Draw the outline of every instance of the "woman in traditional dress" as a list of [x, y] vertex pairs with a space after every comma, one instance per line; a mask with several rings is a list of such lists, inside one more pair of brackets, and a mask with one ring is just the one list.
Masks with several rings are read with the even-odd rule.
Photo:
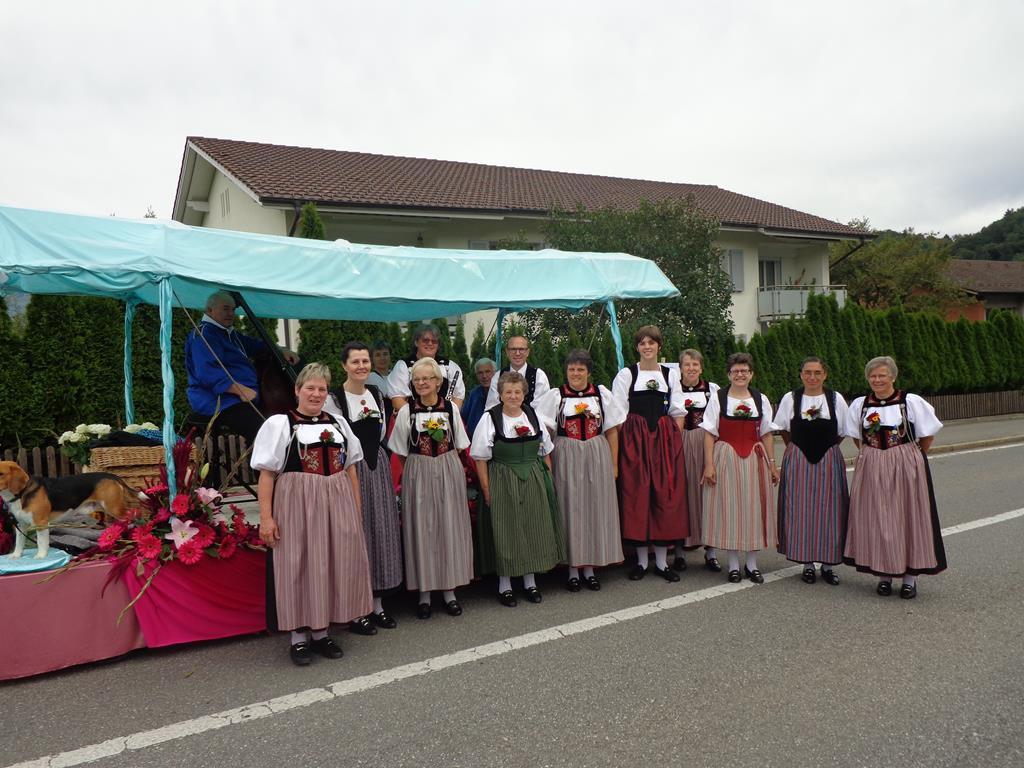
[[568, 577], [567, 590], [578, 593], [583, 585], [596, 592], [601, 586], [593, 568], [621, 562], [623, 557], [615, 484], [618, 462], [618, 426], [626, 419], [609, 390], [590, 381], [594, 363], [588, 352], [578, 349], [570, 352], [565, 361], [566, 384], [545, 393], [537, 404], [537, 410], [545, 427], [553, 434], [554, 450], [551, 454], [555, 494], [561, 510], [567, 548]]
[[411, 355], [396, 362], [388, 378], [388, 390], [394, 410], [398, 411], [412, 395], [413, 390], [410, 379], [412, 365], [419, 359], [435, 359], [441, 371], [442, 381], [439, 391], [440, 398], [454, 402], [456, 410], [460, 409], [465, 398], [465, 381], [460, 367], [453, 361], [437, 357], [440, 336], [437, 326], [428, 323], [418, 325], [413, 334], [414, 351]]
[[446, 613], [452, 616], [462, 615], [462, 608], [455, 595], [454, 589], [470, 582], [473, 575], [473, 547], [464, 471], [458, 453], [468, 447], [470, 442], [457, 408], [438, 394], [443, 380], [441, 368], [433, 358], [427, 357], [414, 362], [411, 369], [411, 379], [416, 395], [399, 410], [389, 442], [390, 448], [402, 464], [401, 492], [402, 504], [406, 584], [408, 589], [419, 593], [417, 619], [429, 619], [431, 615], [431, 592], [442, 591]]
[[[704, 432], [699, 428], [707, 404], [719, 388], [718, 384], [703, 380], [703, 357], [700, 351], [693, 349], [686, 349], [680, 354], [679, 363], [684, 410], [682, 454], [686, 481], [689, 533], [686, 539], [675, 546], [675, 556], [672, 566], [675, 571], [685, 571], [687, 566], [683, 550], [694, 550], [703, 543], [701, 532], [702, 502], [702, 487], [701, 482], [704, 466]], [[721, 572], [715, 547], [704, 546], [704, 564], [706, 569], [713, 572]]]
[[902, 576], [900, 597], [906, 599], [917, 597], [916, 576], [923, 574], [937, 574], [946, 569], [946, 558], [941, 535], [927, 453], [942, 424], [936, 417], [933, 407], [919, 396], [894, 388], [899, 369], [892, 357], [877, 357], [868, 362], [864, 371], [872, 393], [852, 401], [849, 410], [848, 427], [860, 449], [851, 485], [849, 519], [844, 556], [844, 563], [880, 577], [876, 592], [884, 597], [892, 594], [892, 577]]
[[532, 407], [523, 402], [528, 388], [525, 378], [516, 371], [502, 373], [497, 384], [500, 403], [485, 412], [474, 433], [470, 453], [475, 462], [485, 505], [478, 516], [480, 572], [498, 574], [498, 597], [503, 606], [515, 607], [517, 602], [511, 587], [511, 576], [522, 576], [526, 599], [533, 603], [541, 602], [542, 596], [536, 585], [535, 573], [551, 570], [565, 558], [564, 534], [550, 473], [552, 442]]
[[372, 613], [351, 623], [352, 631], [364, 635], [375, 635], [378, 627], [391, 629], [397, 626], [395, 619], [383, 611], [382, 597], [398, 589], [403, 578], [401, 540], [398, 511], [390, 470], [389, 457], [383, 445], [386, 430], [385, 411], [385, 397], [375, 385], [368, 383], [372, 368], [369, 346], [361, 342], [348, 342], [342, 350], [341, 361], [346, 373], [346, 379], [341, 389], [333, 390], [323, 409], [345, 419], [362, 447], [363, 460], [355, 466], [359, 481], [364, 533], [369, 561], [374, 599]]
[[250, 466], [260, 471], [258, 486], [261, 538], [268, 547], [267, 621], [269, 630], [291, 630], [290, 659], [299, 666], [311, 664], [313, 651], [327, 658], [341, 658], [342, 650], [328, 634], [329, 623], [346, 623], [368, 614], [372, 607], [372, 595], [360, 504], [359, 480], [354, 466], [363, 459], [361, 445], [346, 422], [322, 411], [330, 383], [330, 370], [326, 365], [311, 362], [298, 375], [295, 387], [297, 407], [289, 413], [271, 416], [263, 423], [254, 442]]
[[645, 577], [649, 563], [649, 547], [653, 546], [655, 554], [655, 573], [670, 582], [679, 582], [679, 575], [668, 567], [667, 559], [668, 547], [685, 539], [689, 532], [685, 473], [678, 470], [682, 465], [682, 441], [681, 434], [685, 413], [678, 371], [658, 363], [663, 337], [657, 326], [649, 325], [637, 329], [634, 342], [640, 358], [638, 363], [621, 369], [613, 381], [612, 391], [618, 407], [628, 414], [621, 430], [619, 458], [619, 496], [623, 542], [635, 547], [638, 561], [629, 574], [630, 580], [639, 580]]
[[780, 481], [773, 457], [772, 410], [768, 398], [750, 385], [754, 372], [754, 361], [750, 354], [736, 353], [727, 358], [728, 389], [721, 388], [707, 405], [701, 425], [704, 431], [704, 451], [702, 537], [707, 545], [726, 550], [728, 555], [728, 582], [740, 582], [739, 552], [746, 552], [744, 575], [754, 583], [763, 583], [764, 579], [757, 567], [756, 551], [777, 545], [776, 509], [772, 486]]
[[789, 559], [804, 564], [802, 580], [810, 585], [816, 582], [815, 562], [821, 563], [821, 578], [830, 585], [838, 585], [839, 577], [831, 567], [842, 562], [849, 500], [845, 462], [840, 449], [841, 442], [848, 434], [848, 407], [842, 395], [824, 386], [828, 373], [822, 359], [812, 356], [801, 362], [800, 375], [803, 386], [783, 396], [772, 424], [787, 446], [783, 457], [778, 499], [778, 551]]

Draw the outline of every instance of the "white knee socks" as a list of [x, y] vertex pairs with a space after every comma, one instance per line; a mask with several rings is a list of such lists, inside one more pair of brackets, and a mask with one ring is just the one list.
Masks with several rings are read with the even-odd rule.
[[431, 595], [430, 591], [420, 591], [419, 594], [419, 604], [425, 604], [423, 603], [429, 604], [431, 601]]
[[383, 610], [382, 599], [379, 597], [373, 597], [373, 612], [376, 614], [382, 614]]
[[290, 631], [291, 640], [291, 644], [293, 645], [304, 642], [307, 642], [309, 638], [307, 633], [304, 629], [299, 631]]
[[667, 570], [668, 566], [667, 559], [667, 546], [654, 546], [655, 558], [656, 566], [661, 570]]
[[583, 576], [588, 579], [594, 577], [594, 571], [593, 567], [587, 567], [583, 568]]
[[510, 577], [506, 576], [499, 576], [498, 587], [498, 592], [503, 593], [511, 590], [511, 581]]
[[455, 594], [454, 590], [445, 590], [443, 593], [443, 599], [446, 604], [456, 600]]
[[754, 552], [748, 552], [746, 558], [746, 566], [748, 570], [753, 571], [757, 569], [757, 555], [756, 551]]
[[649, 561], [649, 554], [647, 546], [638, 546], [636, 549], [639, 566], [645, 569], [648, 567]]
[[728, 557], [728, 571], [739, 571], [739, 555], [738, 551], [730, 550], [727, 551]]
[[535, 576], [532, 572], [523, 576], [523, 585], [524, 589], [536, 588]]
[[571, 567], [568, 569], [569, 573], [569, 579], [578, 579], [580, 575], [578, 567]]

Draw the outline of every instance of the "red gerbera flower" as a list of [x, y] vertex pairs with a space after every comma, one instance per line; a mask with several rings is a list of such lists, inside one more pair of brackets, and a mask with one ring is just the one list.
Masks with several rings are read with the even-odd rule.
[[209, 526], [202, 523], [197, 523], [196, 526], [197, 532], [193, 538], [199, 548], [204, 548], [212, 544], [215, 538], [215, 532], [212, 527]]
[[237, 545], [236, 540], [232, 537], [226, 537], [221, 542], [219, 550], [219, 555], [220, 559], [229, 559], [236, 553]]
[[183, 494], [179, 494], [175, 498], [171, 505], [171, 510], [176, 516], [183, 517], [188, 513], [190, 506], [188, 497]]
[[203, 557], [203, 552], [194, 538], [180, 546], [177, 550], [177, 556], [180, 561], [187, 565], [192, 565], [198, 562]]
[[162, 551], [162, 543], [154, 536], [148, 534], [138, 539], [138, 555], [145, 559], [153, 559], [159, 556]]
[[123, 525], [114, 525], [107, 528], [100, 536], [97, 543], [100, 550], [105, 551], [110, 550], [117, 542], [121, 537], [124, 531]]

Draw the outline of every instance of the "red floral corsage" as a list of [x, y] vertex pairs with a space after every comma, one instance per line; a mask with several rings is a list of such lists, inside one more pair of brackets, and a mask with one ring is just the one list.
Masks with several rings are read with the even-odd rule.
[[321, 442], [326, 443], [333, 441], [334, 436], [332, 431], [325, 429], [320, 433], [319, 438]]
[[745, 404], [740, 403], [734, 410], [733, 417], [740, 419], [751, 419], [755, 417], [751, 408]]
[[525, 437], [531, 435], [531, 430], [528, 426], [524, 425], [519, 425], [515, 427], [515, 432], [518, 437]]

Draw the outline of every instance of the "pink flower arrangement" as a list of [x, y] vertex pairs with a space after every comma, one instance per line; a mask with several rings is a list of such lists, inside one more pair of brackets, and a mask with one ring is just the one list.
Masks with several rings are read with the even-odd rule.
[[140, 511], [130, 518], [113, 524], [100, 535], [96, 549], [83, 555], [82, 559], [101, 556], [141, 566], [153, 560], [158, 566], [176, 559], [186, 565], [194, 565], [207, 556], [225, 558], [232, 557], [240, 546], [262, 549], [257, 527], [247, 523], [243, 511], [235, 505], [222, 506], [223, 498], [219, 491], [197, 485], [201, 474], [197, 469], [198, 458], [192, 456], [187, 441], [181, 440], [174, 451], [178, 482], [178, 494], [170, 500], [166, 479], [142, 492], [147, 496]]

